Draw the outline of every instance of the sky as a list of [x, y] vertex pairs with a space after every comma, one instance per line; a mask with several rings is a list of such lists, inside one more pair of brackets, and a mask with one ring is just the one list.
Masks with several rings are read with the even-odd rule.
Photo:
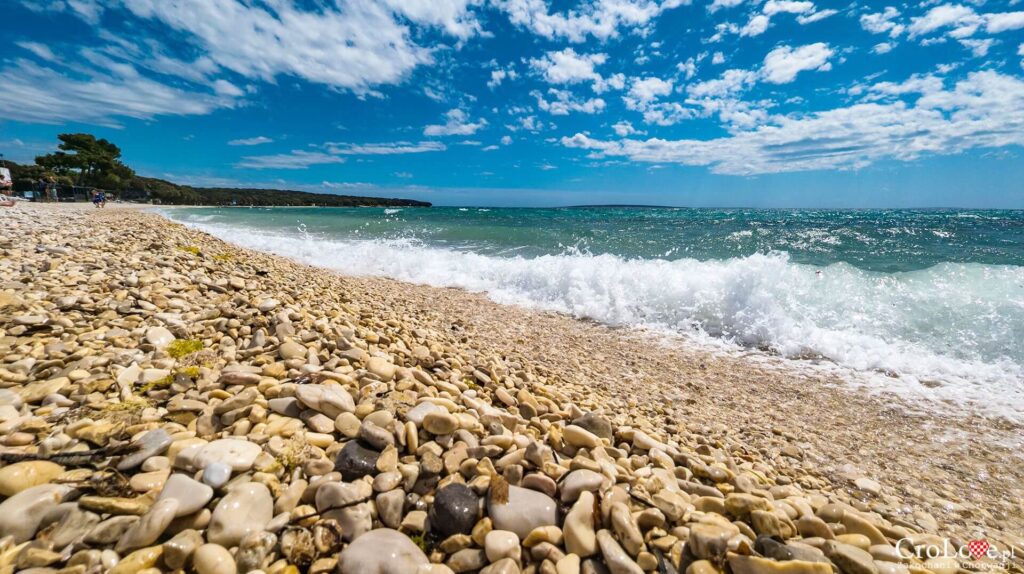
[[120, 145], [126, 162], [142, 175], [205, 186], [266, 187], [420, 199], [443, 205], [563, 205], [621, 203], [691, 206], [822, 207], [1024, 207], [1024, 0], [984, 1], [644, 0], [0, 0], [0, 154], [21, 163], [54, 149], [59, 132], [90, 132]]

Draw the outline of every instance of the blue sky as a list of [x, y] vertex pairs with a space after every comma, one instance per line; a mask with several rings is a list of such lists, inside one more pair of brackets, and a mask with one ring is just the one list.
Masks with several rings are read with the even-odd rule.
[[821, 0], [304, 0], [119, 0], [13, 0], [5, 2], [0, 33], [0, 153], [21, 162], [54, 148], [56, 133], [85, 130], [119, 143], [129, 164], [145, 175], [198, 185], [273, 187], [424, 199], [438, 204], [511, 205], [638, 203], [704, 206], [927, 206], [1024, 207], [1024, 1], [825, 2]]

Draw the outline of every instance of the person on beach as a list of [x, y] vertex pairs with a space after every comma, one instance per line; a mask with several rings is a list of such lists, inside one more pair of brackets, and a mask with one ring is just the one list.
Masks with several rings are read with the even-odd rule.
[[0, 207], [13, 207], [17, 205], [14, 199], [6, 195], [0, 194]]
[[93, 203], [96, 208], [104, 208], [106, 203], [105, 194], [102, 190], [93, 190]]

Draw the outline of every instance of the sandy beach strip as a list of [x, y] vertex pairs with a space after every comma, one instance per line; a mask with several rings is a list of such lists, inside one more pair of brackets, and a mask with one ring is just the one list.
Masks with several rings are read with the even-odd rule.
[[[1019, 447], [1022, 428], [1011, 423], [958, 413], [955, 405], [908, 405], [889, 395], [870, 396], [835, 378], [790, 369], [783, 361], [717, 354], [636, 330], [614, 329], [564, 316], [495, 304], [483, 295], [374, 278], [348, 277], [238, 248], [138, 208], [22, 204], [0, 213], [0, 451], [8, 457], [0, 477], [0, 538], [0, 565], [69, 566], [77, 559], [88, 568], [121, 560], [123, 567], [174, 569], [169, 560], [249, 563], [268, 572], [333, 570], [338, 562], [367, 567], [375, 560], [359, 547], [389, 536], [363, 532], [395, 527], [427, 552], [411, 553], [455, 571], [573, 571], [572, 554], [623, 572], [667, 566], [701, 572], [775, 572], [781, 561], [759, 534], [783, 539], [805, 573], [819, 556], [846, 574], [924, 571], [956, 572], [957, 563], [883, 557], [900, 538], [959, 549], [974, 539], [1024, 556], [1024, 472]], [[557, 534], [540, 541], [485, 536], [525, 527], [502, 513], [502, 487], [516, 496], [545, 492], [558, 501]], [[207, 501], [187, 513], [174, 495], [158, 495], [171, 475], [185, 493]], [[110, 541], [88, 535], [121, 516], [143, 516]], [[141, 443], [153, 453], [116, 473], [104, 470], [131, 457], [117, 447]], [[63, 454], [29, 472], [9, 471], [19, 454], [38, 459]], [[61, 532], [56, 507], [80, 521], [79, 532]], [[459, 516], [462, 499], [483, 500], [481, 515]], [[12, 523], [11, 513], [36, 508], [40, 523]], [[328, 540], [306, 554], [296, 554], [306, 534]], [[729, 541], [728, 548], [709, 543], [708, 532]], [[28, 553], [26, 540], [44, 541]], [[596, 510], [583, 518], [584, 501]], [[69, 455], [92, 452], [85, 462]], [[227, 472], [223, 483], [208, 475]]]

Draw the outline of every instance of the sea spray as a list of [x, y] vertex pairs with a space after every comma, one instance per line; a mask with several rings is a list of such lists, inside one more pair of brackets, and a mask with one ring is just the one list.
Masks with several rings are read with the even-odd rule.
[[[944, 262], [896, 273], [864, 269], [842, 261], [824, 265], [798, 264], [788, 252], [778, 251], [717, 259], [629, 257], [588, 253], [577, 244], [559, 253], [525, 256], [506, 246], [499, 254], [484, 242], [449, 244], [420, 240], [412, 233], [405, 237], [360, 239], [323, 232], [256, 231], [251, 219], [241, 224], [191, 220], [192, 224], [236, 244], [281, 255], [348, 274], [385, 276], [412, 282], [484, 292], [497, 302], [562, 312], [618, 326], [640, 326], [681, 335], [718, 348], [750, 348], [804, 361], [825, 362], [873, 376], [888, 388], [911, 396], [973, 403], [992, 412], [1019, 413], [1024, 409], [1024, 348], [1017, 343], [1024, 337], [1024, 266], [962, 262]], [[792, 237], [821, 245], [822, 231], [803, 230]]]

